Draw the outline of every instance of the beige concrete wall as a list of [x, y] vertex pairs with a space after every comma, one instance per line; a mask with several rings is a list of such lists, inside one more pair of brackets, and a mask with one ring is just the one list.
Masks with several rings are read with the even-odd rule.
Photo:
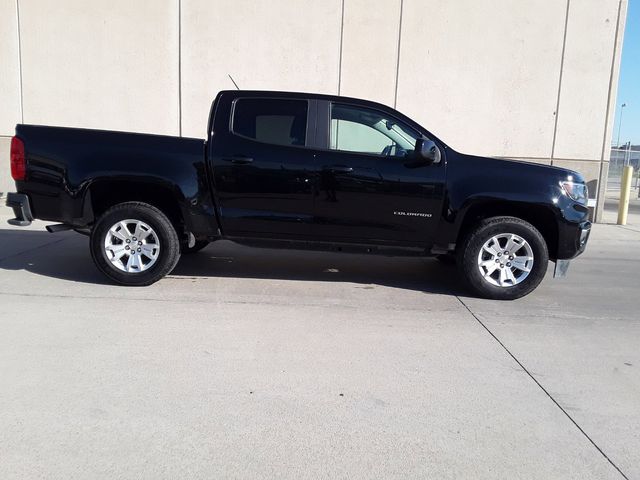
[[601, 0], [583, 0], [570, 2], [558, 113], [556, 140], [553, 156], [557, 158], [595, 160], [600, 160], [605, 133], [605, 129], [614, 43], [618, 16], [618, 2], [608, 2]]
[[337, 93], [339, 70], [341, 16], [341, 0], [308, 1], [272, 0], [268, 1], [242, 0], [212, 2], [207, 0], [192, 0], [182, 2], [182, 89], [183, 135], [204, 137], [211, 100], [219, 90], [235, 88], [227, 75], [231, 75], [242, 89], [290, 90], [329, 93]]
[[[570, 166], [584, 173], [602, 199], [613, 119], [613, 106], [627, 0], [455, 0], [388, 0], [376, 2], [365, 0], [273, 0], [266, 2], [251, 0], [111, 0], [59, 0], [0, 0], [0, 135], [11, 135], [16, 122], [65, 125], [204, 137], [210, 103], [218, 90], [233, 88], [228, 73], [245, 89], [268, 89], [334, 93], [371, 99], [389, 104], [410, 115], [457, 150], [476, 154], [517, 158], [536, 162]], [[1, 170], [0, 184], [9, 173]]]
[[15, 124], [21, 121], [20, 96], [20, 84], [17, 15], [15, 0], [0, 0], [0, 135], [13, 135]]
[[460, 0], [453, 2], [404, 0], [397, 107], [443, 138], [457, 150], [485, 155], [532, 157], [547, 157], [551, 154], [566, 4], [557, 0], [532, 0], [527, 2]]
[[375, 8], [371, 8], [371, 0], [345, 0], [343, 25], [340, 94], [342, 95], [368, 99], [393, 106], [395, 101], [395, 92], [397, 76], [398, 44], [399, 37], [401, 0], [387, 0], [377, 3]]
[[178, 134], [178, 3], [174, 0], [92, 0], [20, 0], [20, 10], [24, 122], [29, 123], [63, 125], [172, 134]]

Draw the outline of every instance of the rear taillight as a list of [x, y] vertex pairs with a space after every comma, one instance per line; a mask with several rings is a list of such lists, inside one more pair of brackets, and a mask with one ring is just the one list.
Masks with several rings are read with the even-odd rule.
[[26, 165], [24, 144], [22, 140], [14, 136], [11, 141], [10, 158], [11, 170], [11, 174], [14, 180], [21, 181], [25, 179], [26, 173]]

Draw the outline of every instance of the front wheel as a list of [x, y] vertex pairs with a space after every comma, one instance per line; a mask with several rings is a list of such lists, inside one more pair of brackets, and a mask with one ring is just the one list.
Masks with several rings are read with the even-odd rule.
[[105, 212], [98, 220], [91, 233], [90, 246], [92, 257], [98, 269], [109, 278], [119, 284], [133, 286], [144, 286], [152, 284], [172, 271], [180, 258], [180, 245], [178, 236], [172, 224], [163, 212], [148, 204], [140, 202], [129, 202], [116, 205]]
[[546, 242], [538, 230], [528, 222], [514, 217], [494, 217], [484, 220], [466, 236], [459, 250], [458, 264], [470, 288], [477, 294], [485, 298], [507, 300], [517, 299], [528, 294], [540, 284], [546, 272], [549, 258]]

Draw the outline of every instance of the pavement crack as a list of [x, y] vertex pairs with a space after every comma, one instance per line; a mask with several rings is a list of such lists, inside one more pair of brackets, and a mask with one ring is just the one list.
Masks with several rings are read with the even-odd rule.
[[458, 300], [463, 306], [473, 317], [505, 351], [521, 368], [526, 374], [547, 396], [583, 435], [596, 449], [616, 470], [625, 480], [630, 480], [622, 471], [606, 454], [574, 419], [568, 412], [549, 392], [524, 365], [507, 347], [482, 321], [469, 307], [460, 297], [456, 296]]
[[[210, 300], [212, 299], [200, 300], [194, 297], [177, 299], [169, 296], [159, 297], [134, 297], [120, 296], [119, 301], [150, 302], [188, 304], [231, 305], [256, 306], [262, 306], [266, 305], [278, 307], [289, 307], [290, 303], [283, 301], [268, 301], [260, 298], [253, 300]], [[113, 296], [40, 293], [14, 292], [7, 291], [0, 291], [0, 296], [30, 297], [39, 298], [71, 299], [86, 300], [113, 300]], [[298, 307], [321, 308], [326, 308], [327, 306], [349, 310], [357, 310], [363, 308], [359, 305], [355, 304], [328, 304], [320, 302], [300, 302]], [[441, 309], [421, 308], [417, 306], [402, 309], [403, 312], [450, 312], [455, 311], [452, 309]], [[386, 308], [382, 307], [383, 309], [398, 312], [397, 309], [390, 307]]]
[[640, 230], [636, 230], [635, 228], [632, 228], [629, 226], [616, 225], [619, 227], [625, 230], [630, 231], [637, 233], [640, 233]]

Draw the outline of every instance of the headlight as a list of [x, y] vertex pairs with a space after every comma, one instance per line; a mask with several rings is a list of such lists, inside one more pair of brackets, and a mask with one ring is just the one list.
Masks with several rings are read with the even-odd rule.
[[578, 183], [571, 181], [564, 181], [560, 183], [564, 192], [573, 200], [579, 203], [586, 205], [588, 201], [588, 190], [586, 184], [582, 183]]

